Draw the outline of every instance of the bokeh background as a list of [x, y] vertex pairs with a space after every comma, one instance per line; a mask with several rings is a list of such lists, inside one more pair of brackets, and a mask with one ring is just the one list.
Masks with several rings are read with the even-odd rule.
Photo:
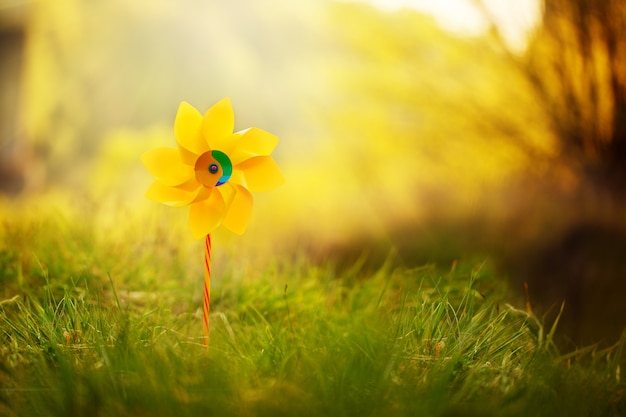
[[527, 282], [531, 302], [538, 313], [553, 319], [563, 299], [567, 303], [561, 326], [564, 335], [576, 343], [616, 340], [626, 323], [626, 210], [626, 6], [619, 0], [430, 1], [232, 0], [228, 1], [0, 0], [0, 185], [2, 205], [33, 213], [51, 208], [77, 222], [95, 219], [98, 236], [128, 233], [125, 225], [160, 224], [166, 233], [180, 233], [182, 245], [191, 245], [184, 210], [159, 207], [142, 196], [151, 180], [138, 158], [154, 146], [174, 146], [172, 127], [177, 107], [183, 99], [203, 111], [224, 96], [231, 97], [239, 130], [255, 125], [281, 137], [274, 155], [288, 181], [280, 190], [255, 197], [255, 213], [249, 230], [242, 238], [220, 233], [215, 238], [223, 253], [247, 265], [303, 258], [345, 266], [361, 261], [373, 268], [387, 260], [410, 266], [432, 262], [447, 264], [461, 258], [489, 259], [523, 301]]

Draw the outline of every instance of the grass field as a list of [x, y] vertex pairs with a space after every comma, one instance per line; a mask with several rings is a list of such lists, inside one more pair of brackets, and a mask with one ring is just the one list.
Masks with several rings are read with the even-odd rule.
[[[86, 216], [77, 222], [58, 212], [28, 216], [19, 212], [4, 212], [0, 234], [0, 416], [427, 416], [626, 416], [625, 386], [620, 376], [623, 342], [607, 350], [585, 348], [572, 352], [560, 352], [553, 340], [554, 323], [543, 323], [522, 305], [512, 305], [504, 282], [490, 271], [487, 259], [460, 260], [458, 264], [405, 269], [388, 262], [375, 270], [356, 266], [341, 271], [330, 264], [313, 264], [304, 257], [290, 261], [280, 254], [261, 267], [242, 267], [235, 257], [218, 257], [213, 285], [210, 348], [202, 346], [202, 265], [180, 249], [176, 238], [156, 229], [145, 230], [140, 240], [134, 228], [106, 234]], [[200, 259], [202, 252], [200, 244], [192, 249]]]

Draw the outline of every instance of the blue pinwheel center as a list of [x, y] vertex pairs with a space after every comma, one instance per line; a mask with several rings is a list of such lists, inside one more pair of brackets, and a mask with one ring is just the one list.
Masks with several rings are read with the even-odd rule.
[[[212, 156], [222, 168], [222, 175], [219, 179], [215, 185], [219, 186], [223, 184], [229, 180], [232, 174], [232, 164], [229, 157], [224, 153], [218, 150], [214, 150], [210, 152]], [[219, 167], [215, 163], [209, 165], [208, 169], [213, 175], [219, 171]]]

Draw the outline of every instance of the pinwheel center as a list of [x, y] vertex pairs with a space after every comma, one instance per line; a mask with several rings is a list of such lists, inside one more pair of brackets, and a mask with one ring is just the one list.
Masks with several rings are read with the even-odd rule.
[[229, 180], [232, 174], [232, 164], [228, 156], [220, 151], [214, 150], [203, 153], [197, 160], [195, 166], [195, 172], [197, 180], [205, 186], [220, 186]]

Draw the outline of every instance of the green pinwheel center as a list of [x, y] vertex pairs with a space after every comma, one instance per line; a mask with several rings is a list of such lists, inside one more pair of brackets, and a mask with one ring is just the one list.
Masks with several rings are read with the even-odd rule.
[[219, 186], [223, 184], [229, 180], [233, 172], [232, 164], [228, 156], [223, 152], [214, 150], [203, 153], [197, 160], [195, 166], [195, 174], [198, 181], [206, 187]]
[[[218, 150], [214, 150], [210, 153], [213, 157], [222, 168], [222, 174], [221, 176], [215, 185], [219, 186], [223, 184], [229, 180], [232, 174], [232, 164], [229, 158], [226, 154]], [[220, 169], [214, 164], [210, 164], [208, 168], [210, 173], [217, 173]]]

